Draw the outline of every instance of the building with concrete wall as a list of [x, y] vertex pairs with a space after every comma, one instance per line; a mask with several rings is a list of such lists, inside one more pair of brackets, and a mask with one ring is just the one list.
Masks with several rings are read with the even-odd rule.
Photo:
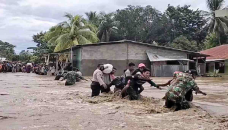
[[[95, 44], [81, 45], [76, 46], [72, 48], [73, 62], [73, 66], [79, 68], [85, 76], [91, 76], [93, 72], [96, 68], [97, 64], [102, 63], [109, 63], [113, 65], [117, 70], [116, 75], [123, 75], [123, 70], [127, 68], [128, 65], [131, 61], [137, 65], [140, 63], [144, 63], [151, 71], [151, 75], [154, 76], [164, 77], [165, 76], [172, 76], [173, 72], [179, 70], [183, 71], [191, 68], [191, 63], [194, 62], [193, 69], [194, 69], [197, 58], [206, 58], [206, 56], [196, 52], [187, 51], [170, 48], [157, 46], [149, 44], [136, 42], [135, 41], [123, 40], [124, 41], [107, 42], [99, 43]], [[70, 51], [69, 49], [64, 51]], [[206, 67], [206, 62], [204, 67]], [[151, 58], [151, 54], [153, 55]]]
[[206, 72], [209, 73], [215, 73], [217, 69], [218, 73], [224, 74], [228, 74], [228, 44], [224, 44], [224, 45], [219, 46], [209, 49], [199, 52], [207, 55], [211, 55], [208, 57], [207, 56], [206, 63]]

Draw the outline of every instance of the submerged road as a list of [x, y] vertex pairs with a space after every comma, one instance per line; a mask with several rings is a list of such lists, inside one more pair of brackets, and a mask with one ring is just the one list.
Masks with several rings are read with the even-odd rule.
[[[77, 83], [76, 85], [66, 87], [62, 81], [53, 81], [54, 77], [48, 76], [42, 76], [31, 73], [5, 73], [7, 74], [0, 73], [0, 130], [110, 130], [117, 130], [121, 129], [128, 130], [135, 130], [168, 129], [170, 130], [175, 129], [186, 130], [199, 129], [228, 129], [228, 117], [227, 113], [228, 99], [228, 80], [225, 78], [200, 78], [196, 81], [201, 89], [207, 93], [207, 96], [199, 95], [194, 95], [194, 104], [204, 109], [193, 108], [186, 110], [175, 112], [170, 112], [162, 108], [164, 101], [160, 100], [164, 95], [167, 89], [160, 90], [149, 87], [149, 83], [145, 85], [145, 91], [141, 94], [144, 96], [156, 98], [155, 99], [147, 102], [141, 101], [130, 101], [122, 99], [114, 100], [107, 96], [104, 95], [96, 98], [91, 98], [90, 81]], [[170, 78], [154, 78], [155, 83], [163, 83], [165, 82]]]
[[[207, 93], [209, 95], [205, 96], [204, 96], [200, 94], [196, 95], [194, 93], [194, 97], [193, 104], [200, 107], [208, 112], [212, 115], [217, 116], [228, 116], [228, 77], [220, 77], [216, 78], [206, 77], [199, 77], [201, 78], [197, 78], [196, 81], [201, 90]], [[142, 95], [158, 98], [163, 98], [164, 94], [165, 96], [166, 89], [164, 90], [157, 90], [151, 91], [150, 88], [144, 91]], [[157, 83], [163, 83], [167, 81], [168, 81], [169, 78], [153, 78], [153, 80]]]

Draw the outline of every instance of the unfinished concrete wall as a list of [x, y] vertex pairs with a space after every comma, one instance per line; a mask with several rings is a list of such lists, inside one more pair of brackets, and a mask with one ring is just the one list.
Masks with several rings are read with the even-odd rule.
[[132, 43], [117, 43], [115, 44], [107, 44], [99, 45], [87, 46], [83, 46], [81, 50], [81, 69], [83, 73], [83, 75], [87, 76], [91, 76], [93, 72], [96, 68], [97, 64], [102, 63], [108, 63], [112, 64], [117, 68], [117, 72], [116, 75], [121, 75], [123, 74], [123, 70], [127, 68], [128, 64], [128, 63], [132, 62], [136, 64], [137, 65], [140, 63], [144, 63], [150, 70], [151, 68], [151, 64], [147, 56], [146, 51], [150, 50], [152, 52], [155, 54], [165, 57], [170, 58], [187, 58], [187, 53], [183, 52], [161, 48], [154, 47]]
[[123, 70], [127, 67], [127, 60], [126, 62], [127, 56], [127, 44], [123, 43], [119, 43], [121, 44], [116, 44], [93, 46], [86, 46], [82, 47], [82, 56], [81, 67], [83, 74], [83, 75], [90, 76], [91, 76], [96, 68], [97, 64], [102, 63], [107, 64], [105, 63], [109, 63], [112, 64], [116, 69], [117, 67], [117, 71], [116, 75], [121, 75], [123, 74]]
[[148, 68], [152, 70], [151, 71], [152, 76], [156, 76], [154, 75], [155, 69], [154, 71], [153, 63], [150, 62], [148, 57], [146, 53], [146, 51], [149, 51], [155, 54], [159, 55], [163, 57], [177, 59], [187, 59], [187, 53], [179, 51], [166, 49], [165, 48], [161, 48], [149, 46], [137, 44], [132, 43], [128, 43], [128, 56], [129, 62], [134, 62], [135, 64], [144, 63], [145, 63]]

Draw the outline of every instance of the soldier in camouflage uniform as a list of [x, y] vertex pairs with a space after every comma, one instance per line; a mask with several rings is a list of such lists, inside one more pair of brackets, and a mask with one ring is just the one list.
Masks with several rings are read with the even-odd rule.
[[168, 88], [168, 90], [165, 97], [166, 97], [166, 101], [165, 106], [168, 108], [170, 108], [174, 106], [176, 107], [176, 110], [182, 109], [186, 109], [190, 107], [190, 106], [187, 100], [186, 99], [186, 95], [189, 91], [191, 92], [193, 90], [197, 92], [195, 93], [200, 93], [204, 95], [206, 95], [207, 94], [199, 90], [199, 88], [194, 80], [195, 78], [194, 72], [189, 71], [189, 73], [178, 73], [176, 74], [176, 78]]
[[65, 77], [67, 73], [68, 72], [61, 73], [63, 72], [58, 72], [60, 73], [56, 75], [55, 80], [59, 80], [61, 77]]
[[75, 82], [79, 82], [81, 80], [79, 79], [85, 80], [87, 80], [82, 77], [76, 72], [76, 68], [73, 68], [73, 71], [69, 71], [64, 77], [63, 80], [67, 79], [65, 83], [66, 86], [75, 84]]

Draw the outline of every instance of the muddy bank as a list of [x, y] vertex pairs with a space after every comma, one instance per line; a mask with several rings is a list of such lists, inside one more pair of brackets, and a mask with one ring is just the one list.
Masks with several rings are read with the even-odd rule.
[[[99, 97], [91, 98], [90, 82], [82, 82], [70, 87], [65, 87], [61, 81], [53, 81], [54, 77], [40, 76], [34, 74], [20, 73], [13, 74], [9, 73], [5, 74], [0, 74], [0, 95], [0, 121], [1, 129], [4, 130], [56, 130], [108, 130], [118, 129], [130, 130], [173, 129], [186, 129], [190, 130], [195, 129], [228, 129], [228, 123], [227, 125], [228, 116], [215, 116], [201, 108], [193, 101], [193, 108], [186, 110], [175, 112], [165, 108], [163, 108], [164, 102], [160, 97], [164, 96], [166, 89], [162, 90], [158, 90], [145, 85], [145, 90], [142, 94], [143, 98], [139, 101], [130, 101], [126, 99], [120, 99], [115, 96], [106, 94]], [[221, 105], [227, 105], [227, 98], [225, 98], [224, 93], [227, 93], [226, 81], [222, 82], [216, 82], [206, 79], [200, 79], [198, 81], [201, 88], [208, 93], [208, 97], [204, 97], [200, 95], [194, 95], [195, 101], [200, 103], [215, 102]], [[154, 82], [164, 82], [168, 78], [154, 78]], [[216, 95], [216, 99], [212, 98]]]

